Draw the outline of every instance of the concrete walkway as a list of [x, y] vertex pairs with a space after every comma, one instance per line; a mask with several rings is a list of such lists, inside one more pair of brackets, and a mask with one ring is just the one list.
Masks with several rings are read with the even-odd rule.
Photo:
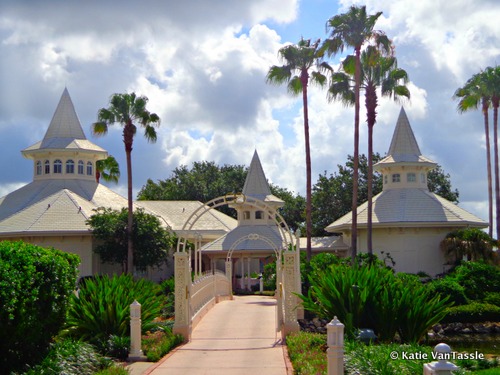
[[276, 300], [270, 297], [256, 296], [235, 296], [234, 300], [221, 302], [212, 308], [193, 331], [192, 340], [187, 344], [179, 348], [143, 373], [144, 375], [217, 374], [236, 374], [287, 375], [287, 366], [290, 374], [292, 370], [287, 359], [285, 347], [281, 345], [280, 334], [276, 334]]

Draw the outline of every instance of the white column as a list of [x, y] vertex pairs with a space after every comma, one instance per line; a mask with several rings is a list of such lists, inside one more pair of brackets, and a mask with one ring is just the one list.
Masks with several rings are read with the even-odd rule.
[[333, 320], [327, 325], [327, 343], [328, 347], [327, 352], [327, 363], [328, 375], [343, 375], [344, 373], [343, 359], [344, 351], [344, 326], [335, 316]]
[[295, 278], [296, 273], [295, 264], [295, 260], [296, 256], [294, 252], [290, 251], [284, 251], [283, 254], [284, 258], [283, 279], [282, 283], [284, 288], [283, 292], [284, 304], [284, 329], [281, 335], [285, 337], [290, 333], [299, 331], [300, 327], [297, 320], [297, 315], [298, 297], [294, 294], [296, 285]]
[[250, 279], [250, 257], [248, 257], [247, 260], [247, 286], [246, 286], [249, 291], [251, 290]]
[[128, 358], [132, 361], [137, 360], [141, 360], [145, 358], [141, 349], [141, 305], [135, 300], [130, 306], [130, 327], [131, 331], [130, 344], [130, 350]]
[[173, 328], [173, 334], [182, 334], [186, 342], [190, 340], [191, 328], [190, 300], [191, 284], [191, 275], [190, 258], [188, 252], [177, 252], [174, 254], [175, 272], [175, 320]]

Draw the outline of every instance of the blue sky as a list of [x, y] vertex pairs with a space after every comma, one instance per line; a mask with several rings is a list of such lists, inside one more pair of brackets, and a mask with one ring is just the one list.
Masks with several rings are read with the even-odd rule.
[[[267, 176], [272, 182], [302, 194], [305, 190], [305, 168], [301, 100], [288, 95], [285, 88], [266, 85], [265, 76], [270, 66], [278, 63], [277, 52], [284, 44], [297, 42], [300, 38], [325, 38], [325, 24], [328, 18], [359, 2], [314, 0], [194, 1], [121, 1], [119, 8], [114, 1], [88, 1], [83, 8], [79, 2], [61, 1], [26, 1], [0, 0], [0, 148], [8, 163], [0, 163], [0, 197], [32, 180], [32, 162], [23, 158], [19, 151], [43, 138], [64, 87], [68, 88], [87, 137], [109, 151], [125, 169], [123, 146], [119, 127], [104, 138], [92, 138], [90, 128], [99, 108], [105, 107], [112, 93], [134, 91], [150, 98], [149, 108], [160, 115], [162, 121], [157, 144], [148, 144], [140, 135], [136, 139], [133, 154], [135, 192], [150, 178], [155, 180], [168, 178], [175, 167], [206, 159], [221, 164], [249, 164], [254, 150], [258, 151]], [[369, 13], [384, 12], [375, 27], [385, 31], [395, 44], [399, 65], [409, 72], [412, 100], [404, 105], [423, 154], [439, 163], [451, 176], [453, 186], [460, 190], [460, 205], [482, 218], [487, 218], [484, 134], [480, 112], [459, 115], [451, 95], [473, 74], [498, 62], [500, 54], [500, 5], [495, 1], [457, 0], [449, 3], [432, 0], [370, 0], [365, 3]], [[321, 172], [333, 173], [352, 151], [353, 109], [325, 101], [325, 92], [313, 87], [309, 92], [313, 182]], [[383, 98], [380, 102], [374, 142], [375, 150], [383, 154], [387, 151], [401, 105]], [[366, 128], [362, 114], [360, 151], [366, 153]], [[124, 177], [114, 189], [124, 194], [126, 183]], [[340, 56], [330, 62], [338, 65]]]

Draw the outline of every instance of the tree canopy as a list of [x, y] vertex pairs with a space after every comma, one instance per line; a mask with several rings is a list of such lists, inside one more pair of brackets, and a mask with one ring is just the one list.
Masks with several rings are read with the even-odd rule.
[[[206, 202], [214, 198], [230, 193], [242, 192], [248, 169], [241, 165], [227, 165], [219, 166], [214, 162], [203, 161], [194, 163], [191, 169], [186, 166], [177, 167], [168, 179], [155, 182], [149, 179], [138, 194], [138, 200], [195, 200]], [[353, 157], [349, 155], [345, 165], [338, 165], [338, 170], [334, 173], [329, 175], [326, 171], [318, 176], [317, 182], [313, 185], [312, 194], [312, 206], [313, 236], [319, 236], [330, 235], [324, 231], [325, 227], [351, 210], [353, 165]], [[305, 211], [306, 201], [304, 197], [278, 185], [270, 184], [272, 194], [283, 200], [286, 204], [279, 211], [290, 228], [294, 230], [305, 228]], [[452, 189], [450, 175], [445, 173], [439, 165], [428, 174], [428, 184], [429, 190], [453, 202], [458, 204], [459, 191]], [[368, 181], [368, 161], [366, 155], [360, 155], [359, 190], [359, 205], [367, 201]], [[377, 194], [382, 191], [382, 176], [375, 172], [373, 182], [373, 195]], [[224, 205], [218, 209], [236, 219], [236, 211]], [[380, 154], [376, 153], [372, 156], [375, 163], [381, 160]]]
[[[174, 236], [169, 233], [166, 229], [162, 227], [160, 220], [155, 216], [147, 213], [140, 209], [133, 211], [132, 237], [134, 253], [133, 264], [138, 270], [144, 270], [149, 266], [161, 266], [167, 259], [167, 257], [174, 243]], [[93, 232], [94, 237], [102, 242], [93, 250], [100, 255], [102, 261], [108, 263], [121, 264], [124, 272], [126, 269], [128, 254], [127, 226], [128, 220], [128, 210], [124, 208], [120, 211], [109, 208], [99, 207], [95, 212], [87, 221]]]

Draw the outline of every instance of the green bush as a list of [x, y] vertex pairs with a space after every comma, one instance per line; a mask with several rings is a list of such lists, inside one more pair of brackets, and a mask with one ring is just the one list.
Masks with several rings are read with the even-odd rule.
[[47, 351], [52, 338], [58, 333], [64, 323], [69, 297], [75, 289], [79, 260], [78, 256], [53, 249], [44, 248], [20, 241], [16, 242], [2, 241], [0, 247], [0, 368], [7, 373], [11, 371], [20, 370], [25, 365], [35, 363], [41, 359]]
[[165, 280], [161, 283], [161, 287], [166, 297], [165, 303], [162, 308], [162, 316], [168, 319], [174, 317], [175, 313], [175, 279], [173, 276], [170, 278]]
[[272, 261], [274, 262], [269, 263], [264, 266], [263, 275], [264, 290], [269, 291], [275, 291], [276, 289], [276, 261]]
[[142, 343], [143, 351], [149, 361], [153, 362], [157, 362], [174, 348], [179, 345], [184, 341], [183, 337], [180, 335], [174, 335], [169, 328], [164, 330], [160, 330], [150, 334], [145, 338], [143, 338]]
[[500, 321], [500, 307], [490, 304], [475, 302], [465, 305], [449, 307], [447, 310], [447, 315], [442, 321], [448, 323], [453, 322], [472, 323], [490, 321], [496, 322]]
[[439, 294], [443, 298], [449, 295], [449, 301], [454, 303], [454, 305], [463, 305], [468, 303], [468, 301], [465, 292], [465, 288], [461, 285], [454, 278], [446, 277], [442, 279], [438, 279], [433, 281], [428, 284], [429, 288], [435, 293]]
[[142, 279], [135, 282], [130, 274], [123, 275], [110, 277], [102, 276], [86, 280], [82, 284], [78, 294], [71, 297], [66, 326], [63, 334], [70, 335], [90, 342], [97, 345], [106, 352], [107, 342], [111, 335], [122, 337], [129, 337], [130, 306], [136, 299], [141, 305], [142, 331], [148, 330], [155, 318], [159, 316], [164, 299], [160, 286], [150, 281]]
[[500, 292], [487, 292], [485, 295], [483, 302], [489, 304], [495, 305], [500, 307]]
[[42, 362], [29, 370], [25, 375], [37, 375], [41, 374], [60, 375], [70, 374], [87, 375], [91, 375], [99, 370], [109, 366], [111, 362], [103, 358], [92, 345], [71, 339], [65, 339], [53, 344], [49, 352]]
[[500, 290], [500, 267], [487, 264], [481, 262], [463, 262], [460, 266], [456, 267], [452, 274], [448, 276], [452, 276], [460, 285], [464, 287], [466, 295], [469, 300], [482, 300], [488, 292], [496, 292]]
[[395, 276], [392, 270], [376, 262], [371, 265], [358, 266], [352, 267], [342, 264], [332, 265], [325, 270], [318, 270], [309, 276], [310, 287], [307, 296], [299, 296], [302, 300], [305, 309], [310, 311], [325, 319], [330, 320], [335, 316], [344, 324], [347, 337], [354, 338], [358, 329], [367, 328], [373, 329], [381, 341], [391, 341], [397, 331], [404, 342], [418, 342], [425, 334], [431, 326], [439, 322], [446, 313], [446, 309], [449, 305], [446, 300], [434, 294], [419, 281], [418, 277], [404, 276]]

